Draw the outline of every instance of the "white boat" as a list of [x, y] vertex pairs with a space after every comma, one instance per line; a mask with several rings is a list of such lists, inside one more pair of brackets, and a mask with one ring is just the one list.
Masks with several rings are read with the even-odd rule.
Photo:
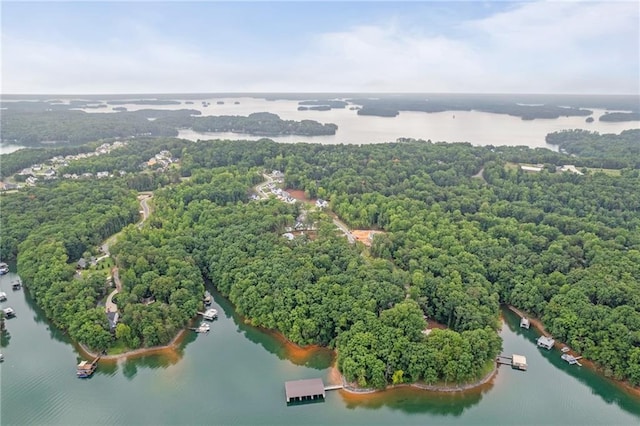
[[210, 327], [209, 324], [202, 322], [198, 328], [194, 329], [197, 333], [206, 333], [210, 331]]
[[207, 320], [212, 321], [218, 317], [218, 313], [216, 309], [214, 309], [212, 308], [207, 310], [202, 314], [203, 318], [203, 319]]
[[4, 361], [4, 356], [1, 352], [0, 355], [0, 362]]
[[0, 263], [0, 275], [3, 275], [8, 273], [9, 272], [9, 268], [7, 263], [1, 262]]
[[3, 309], [4, 314], [6, 318], [11, 318], [15, 317], [15, 311], [10, 307], [8, 307]]
[[0, 301], [5, 301], [7, 300], [7, 296], [5, 292], [0, 292]]

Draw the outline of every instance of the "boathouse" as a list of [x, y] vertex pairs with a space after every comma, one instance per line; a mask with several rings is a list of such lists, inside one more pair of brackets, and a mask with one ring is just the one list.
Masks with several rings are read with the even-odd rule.
[[522, 370], [527, 370], [527, 364], [526, 357], [522, 355], [513, 354], [512, 357], [512, 368]]
[[317, 378], [315, 379], [309, 379], [290, 381], [286, 381], [285, 383], [286, 403], [321, 399], [319, 398], [325, 399], [325, 388], [322, 379]]
[[553, 338], [544, 336], [540, 336], [537, 341], [537, 343], [538, 347], [542, 347], [549, 350], [549, 349], [553, 348], [555, 341]]
[[529, 329], [530, 327], [530, 321], [528, 318], [524, 317], [522, 319], [521, 317], [520, 326], [522, 328]]

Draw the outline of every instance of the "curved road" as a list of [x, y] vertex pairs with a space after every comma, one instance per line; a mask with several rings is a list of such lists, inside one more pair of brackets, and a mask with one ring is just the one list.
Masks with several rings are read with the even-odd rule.
[[[111, 277], [116, 288], [109, 294], [105, 303], [105, 310], [107, 313], [119, 311], [117, 305], [113, 302], [113, 298], [121, 289], [121, 282], [119, 276], [119, 271], [117, 267], [113, 267]], [[140, 200], [142, 219], [136, 226], [140, 229], [143, 224], [149, 217], [151, 210], [147, 202], [153, 197], [152, 193], [144, 193], [138, 196], [139, 201]], [[109, 257], [109, 246], [112, 242], [108, 240], [102, 245], [103, 252], [106, 254], [100, 258]]]

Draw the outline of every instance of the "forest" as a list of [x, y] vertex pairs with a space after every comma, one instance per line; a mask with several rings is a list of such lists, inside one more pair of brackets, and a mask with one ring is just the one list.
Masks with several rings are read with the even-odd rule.
[[640, 168], [640, 129], [623, 130], [620, 134], [601, 134], [584, 130], [568, 130], [551, 133], [546, 136], [546, 142], [551, 145], [556, 145], [563, 152], [583, 158], [590, 158], [592, 166], [608, 167], [612, 165], [616, 168], [626, 167], [634, 169]]
[[[175, 143], [172, 154], [180, 160], [180, 179], [158, 180], [154, 197], [156, 212], [141, 230], [129, 225], [112, 250], [125, 288], [115, 301], [124, 313], [114, 336], [89, 332], [96, 327], [95, 308], [82, 315], [57, 313], [49, 299], [61, 292], [62, 282], [74, 282], [63, 295], [76, 310], [92, 308], [100, 293], [98, 281], [72, 280], [73, 258], [82, 249], [65, 230], [77, 229], [76, 237], [88, 244], [99, 240], [110, 226], [79, 226], [73, 221], [35, 219], [45, 207], [24, 209], [26, 193], [3, 195], [3, 211], [12, 211], [2, 226], [14, 235], [21, 220], [28, 234], [15, 236], [20, 273], [50, 318], [91, 347], [122, 345], [131, 348], [165, 343], [194, 315], [201, 302], [204, 277], [234, 304], [239, 313], [255, 325], [279, 331], [295, 344], [321, 344], [337, 349], [339, 368], [348, 380], [374, 389], [402, 382], [458, 383], [476, 380], [488, 371], [502, 345], [497, 333], [500, 304], [511, 304], [542, 319], [550, 333], [602, 367], [605, 375], [640, 385], [640, 215], [640, 170], [625, 166], [616, 177], [595, 171], [584, 175], [556, 172], [553, 166], [533, 174], [508, 166], [508, 162], [564, 164], [599, 160], [525, 148], [488, 147], [409, 140], [397, 143], [366, 145], [279, 144], [266, 139], [258, 141], [201, 141], [196, 145]], [[316, 224], [317, 231], [289, 240], [281, 236], [301, 215], [301, 204], [289, 205], [276, 200], [250, 201], [251, 188], [262, 180], [262, 170], [283, 170], [286, 187], [304, 190], [309, 198], [321, 197], [330, 201], [330, 209], [352, 228], [378, 230], [369, 249], [339, 236], [326, 211], [309, 211], [306, 221]], [[121, 201], [119, 211], [110, 211], [119, 226], [132, 222], [137, 207], [124, 178], [101, 182], [110, 200], [118, 196], [106, 185], [120, 186], [128, 202]], [[51, 191], [52, 203], [82, 204], [89, 217], [103, 202], [90, 202], [97, 194], [75, 201], [80, 188], [57, 183], [42, 191]], [[117, 164], [128, 154], [116, 149], [103, 159]], [[609, 152], [609, 160], [625, 162], [630, 154], [624, 150]], [[425, 335], [426, 318], [442, 326]], [[584, 134], [583, 142], [589, 145], [592, 135]], [[47, 196], [32, 192], [36, 201]], [[142, 304], [151, 297], [156, 303]]]
[[[28, 103], [23, 109], [15, 105], [0, 116], [0, 135], [4, 142], [33, 147], [41, 147], [45, 145], [78, 145], [102, 139], [117, 138], [164, 137], [178, 135], [178, 129], [189, 128], [199, 132], [229, 132], [265, 136], [294, 135], [310, 136], [335, 134], [337, 126], [331, 123], [323, 124], [313, 120], [282, 120], [278, 115], [265, 112], [251, 114], [247, 116], [200, 116], [200, 111], [191, 109], [171, 110], [144, 109], [135, 111], [127, 111], [123, 106], [121, 112], [101, 113], [88, 113], [83, 111], [58, 108], [43, 111]], [[121, 102], [111, 101], [116, 104]]]

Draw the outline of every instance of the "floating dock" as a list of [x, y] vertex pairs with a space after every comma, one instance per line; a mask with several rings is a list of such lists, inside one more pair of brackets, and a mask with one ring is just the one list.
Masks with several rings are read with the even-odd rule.
[[510, 365], [513, 369], [517, 369], [522, 371], [526, 371], [528, 366], [527, 365], [527, 361], [525, 356], [516, 354], [513, 354], [511, 357], [500, 355], [496, 358], [496, 363], [500, 365]]
[[540, 336], [537, 341], [537, 346], [549, 350], [554, 347], [555, 341], [553, 338], [545, 336]]
[[574, 356], [567, 353], [563, 353], [560, 357], [571, 365], [575, 365], [582, 366], [582, 364], [577, 361], [583, 357], [579, 356], [581, 357], [574, 357]]
[[216, 309], [210, 308], [212, 309], [209, 309], [204, 312], [197, 312], [204, 317], [202, 318], [206, 320], [212, 321], [218, 317], [218, 312]]

